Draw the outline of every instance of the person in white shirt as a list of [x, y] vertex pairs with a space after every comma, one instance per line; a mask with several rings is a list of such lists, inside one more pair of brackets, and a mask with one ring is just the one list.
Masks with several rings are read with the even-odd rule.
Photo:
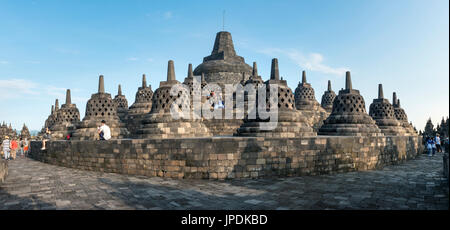
[[104, 120], [101, 121], [101, 125], [102, 126], [98, 127], [98, 133], [100, 137], [100, 140], [107, 140], [111, 139], [111, 131], [109, 127], [109, 126], [106, 125], [106, 121]]
[[436, 134], [435, 141], [437, 152], [442, 152], [441, 148], [441, 144], [440, 135], [438, 134]]

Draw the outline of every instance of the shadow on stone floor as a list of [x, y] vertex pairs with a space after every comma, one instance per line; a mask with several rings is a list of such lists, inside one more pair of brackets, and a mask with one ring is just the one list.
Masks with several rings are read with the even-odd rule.
[[[251, 189], [243, 187], [224, 185], [228, 182], [210, 181], [214, 187], [229, 187], [229, 192], [226, 188], [219, 194], [212, 194], [213, 191], [206, 189], [202, 190], [201, 186], [195, 189], [189, 188], [188, 189], [182, 188], [182, 184], [188, 182], [196, 183], [196, 180], [183, 180], [180, 185], [178, 180], [166, 179], [162, 179], [163, 183], [172, 184], [172, 186], [168, 185], [158, 185], [147, 182], [116, 181], [106, 178], [100, 178], [97, 180], [112, 189], [107, 193], [121, 200], [124, 205], [138, 209], [200, 210], [225, 210], [230, 209], [245, 210], [276, 209], [276, 207], [269, 203], [264, 203], [264, 194], [268, 191], [263, 191], [256, 189]], [[240, 192], [233, 191], [234, 188], [244, 190]], [[254, 195], [250, 193], [259, 193], [259, 195]], [[149, 178], [141, 178], [146, 181]]]
[[55, 204], [52, 204], [44, 201], [36, 195], [33, 195], [25, 197], [11, 194], [5, 191], [4, 189], [0, 188], [0, 202], [2, 205], [0, 206], [0, 210], [39, 210], [56, 209], [56, 208]]

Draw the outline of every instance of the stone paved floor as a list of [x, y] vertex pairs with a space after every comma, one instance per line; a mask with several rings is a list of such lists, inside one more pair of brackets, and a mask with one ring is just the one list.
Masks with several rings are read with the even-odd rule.
[[261, 209], [442, 209], [449, 210], [448, 182], [442, 176], [442, 153], [432, 158], [422, 155], [415, 159], [399, 165], [389, 166], [381, 170], [330, 175], [271, 179], [218, 181], [204, 180], [180, 180], [144, 177], [85, 171], [55, 166], [28, 159], [11, 160], [9, 175], [5, 183], [0, 185], [0, 209], [153, 209], [244, 209], [248, 210]]

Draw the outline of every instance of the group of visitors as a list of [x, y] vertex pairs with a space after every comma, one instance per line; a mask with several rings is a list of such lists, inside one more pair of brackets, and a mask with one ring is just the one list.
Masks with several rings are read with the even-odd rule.
[[211, 106], [211, 109], [223, 109], [224, 107], [224, 106], [223, 102], [221, 98], [222, 98], [220, 94], [219, 95], [217, 94], [213, 91], [211, 91], [211, 92], [206, 98], [209, 102]]
[[5, 136], [3, 140], [1, 146], [2, 144], [1, 152], [3, 156], [1, 157], [7, 160], [15, 160], [17, 156], [17, 151], [19, 151], [19, 154], [22, 158], [26, 156], [28, 152], [29, 148], [29, 143], [26, 137], [25, 139], [20, 138], [18, 142], [15, 138], [12, 138], [12, 140], [10, 140], [9, 136]]
[[[100, 140], [107, 140], [111, 139], [111, 131], [109, 126], [107, 125], [105, 120], [102, 120], [101, 122], [101, 126], [98, 127], [97, 130], [99, 137]], [[52, 134], [50, 129], [48, 128], [46, 128], [46, 130], [44, 134], [42, 142], [42, 146], [41, 150], [46, 150], [46, 142], [50, 141], [52, 138]], [[66, 140], [70, 140], [72, 135], [68, 134], [65, 136]]]
[[428, 156], [434, 156], [436, 152], [443, 152], [441, 145], [442, 146], [448, 146], [448, 138], [447, 138], [444, 140], [441, 139], [439, 134], [435, 134], [437, 135], [434, 137], [427, 137], [425, 144], [428, 151]]

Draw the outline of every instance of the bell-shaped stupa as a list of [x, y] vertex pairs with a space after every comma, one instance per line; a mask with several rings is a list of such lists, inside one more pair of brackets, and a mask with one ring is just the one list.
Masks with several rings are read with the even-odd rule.
[[195, 119], [189, 114], [191, 113], [189, 96], [190, 97], [189, 90], [177, 81], [175, 77], [174, 64], [172, 60], [168, 61], [167, 81], [160, 82], [160, 86], [153, 95], [152, 102], [152, 108], [149, 114], [143, 119], [143, 128], [138, 131], [139, 138], [176, 138], [199, 137], [212, 136], [206, 127], [201, 121], [201, 119]]
[[395, 118], [394, 107], [390, 104], [388, 100], [384, 98], [382, 84], [379, 84], [378, 93], [378, 98], [373, 100], [373, 102], [369, 108], [369, 115], [373, 118], [383, 134], [391, 136], [393, 135], [396, 136], [401, 136], [405, 135], [406, 131], [401, 125], [399, 121]]
[[225, 31], [222, 31], [217, 33], [213, 49], [210, 55], [203, 58], [203, 63], [196, 67], [193, 73], [194, 75], [199, 76], [203, 73], [207, 82], [210, 83], [216, 83], [222, 86], [224, 84], [234, 84], [239, 83], [242, 79], [242, 74], [243, 72], [248, 80], [252, 72], [252, 68], [246, 63], [243, 57], [237, 55], [234, 47], [231, 34]]
[[[316, 134], [306, 120], [295, 107], [294, 95], [292, 91], [287, 85], [286, 80], [280, 80], [278, 61], [275, 57], [272, 61], [270, 79], [264, 83], [265, 88], [258, 88], [255, 111], [252, 111], [245, 117], [244, 122], [237, 131], [236, 136], [250, 136], [273, 137], [290, 138], [308, 136], [315, 136]], [[273, 92], [271, 88], [276, 89], [277, 93]], [[272, 107], [271, 111], [271, 105], [275, 105], [277, 109]], [[265, 105], [258, 102], [265, 101]], [[258, 97], [265, 97], [265, 99], [261, 99]], [[261, 114], [260, 111], [265, 112], [265, 114]], [[276, 94], [275, 95], [271, 94], [271, 91]], [[258, 109], [259, 106], [263, 109]], [[264, 89], [266, 94], [264, 96]]]
[[29, 130], [27, 126], [24, 124], [20, 133], [20, 138], [29, 140], [31, 139], [31, 135]]
[[78, 140], [99, 140], [98, 128], [101, 124], [101, 121], [104, 120], [111, 130], [111, 138], [116, 139], [127, 137], [129, 133], [125, 126], [125, 124], [121, 122], [117, 114], [117, 105], [111, 97], [111, 94], [105, 93], [104, 82], [104, 76], [100, 74], [99, 81], [98, 93], [92, 94], [91, 98], [87, 101], [85, 115], [82, 121], [77, 125], [77, 129], [73, 135], [73, 139]]
[[332, 112], [329, 117], [325, 120], [323, 125], [319, 130], [318, 134], [321, 135], [346, 136], [383, 136], [383, 135], [373, 119], [366, 113], [364, 98], [360, 95], [359, 90], [352, 89], [352, 84], [350, 72], [346, 72], [346, 82], [345, 89], [339, 91], [338, 96], [334, 99]]
[[331, 82], [332, 81], [328, 80], [328, 84], [327, 91], [325, 91], [323, 95], [321, 100], [321, 104], [322, 108], [324, 108], [327, 112], [331, 113], [332, 112], [333, 102], [336, 96], [335, 92], [332, 90], [331, 86]]
[[401, 124], [402, 126], [406, 131], [407, 135], [418, 135], [418, 134], [414, 129], [412, 125], [408, 122], [408, 118], [403, 108], [401, 108], [400, 101], [400, 99], [398, 99], [396, 94], [394, 91], [393, 96], [393, 105], [394, 109], [395, 117]]
[[318, 102], [315, 97], [315, 92], [310, 83], [307, 83], [306, 76], [306, 72], [302, 70], [302, 79], [295, 90], [294, 99], [295, 97], [295, 105], [297, 110], [301, 111], [302, 115], [306, 118], [310, 126], [312, 127], [316, 133], [322, 125], [324, 120], [328, 117], [329, 113], [324, 109], [321, 106]]
[[57, 112], [55, 123], [52, 128], [52, 137], [56, 139], [65, 139], [67, 135], [72, 135], [76, 128], [76, 126], [80, 121], [80, 115], [79, 111], [76, 106], [76, 104], [72, 104], [71, 99], [71, 93], [70, 89], [67, 89], [66, 94], [66, 101]]
[[151, 111], [152, 106], [152, 102], [153, 92], [150, 84], [147, 87], [146, 76], [144, 73], [142, 76], [142, 86], [138, 88], [135, 97], [135, 101], [130, 107], [127, 114], [126, 119], [127, 123], [127, 127], [131, 134], [133, 135], [137, 134], [137, 131], [142, 128], [142, 121], [145, 116]]
[[125, 123], [125, 119], [128, 112], [128, 102], [126, 98], [122, 93], [121, 85], [119, 83], [118, 88], [118, 94], [114, 97], [113, 101], [117, 104], [117, 114], [123, 123], [124, 121]]

